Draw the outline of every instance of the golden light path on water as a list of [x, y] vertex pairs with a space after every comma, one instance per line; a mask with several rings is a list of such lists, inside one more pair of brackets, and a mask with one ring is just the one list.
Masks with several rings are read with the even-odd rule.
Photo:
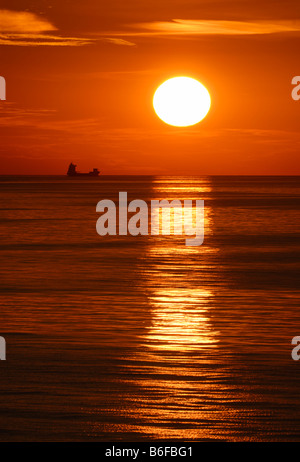
[[[205, 307], [205, 299], [211, 295], [209, 291], [181, 289], [175, 289], [166, 296], [164, 290], [157, 290], [149, 300], [153, 308], [152, 313], [152, 325], [147, 336], [145, 336], [146, 344], [151, 348], [170, 350], [176, 350], [179, 348], [183, 351], [192, 351], [200, 347], [204, 344], [210, 344], [216, 348], [216, 337], [210, 327]], [[201, 308], [198, 306], [201, 301]]]
[[[187, 272], [180, 263], [183, 258], [186, 262], [199, 253], [199, 248], [190, 246], [162, 245], [154, 240], [149, 249], [147, 257], [150, 261], [159, 261], [159, 263], [153, 263], [149, 277], [144, 278], [145, 289], [149, 302], [152, 321], [149, 331], [143, 338], [145, 345], [151, 349], [186, 352], [196, 350], [203, 345], [217, 346], [217, 336], [209, 324], [208, 301], [212, 294], [210, 289], [195, 286], [193, 279], [189, 280], [189, 273], [193, 269], [192, 265]], [[210, 191], [210, 186], [202, 187], [197, 186], [189, 189], [189, 194], [198, 198]], [[204, 226], [206, 235], [211, 233], [211, 209], [206, 206], [204, 214]], [[178, 184], [164, 188], [164, 193], [177, 196], [184, 188]], [[196, 228], [195, 200], [193, 200], [192, 213], [184, 215], [189, 221], [188, 225]], [[154, 185], [153, 190], [154, 196], [161, 193]], [[174, 233], [175, 222], [171, 229], [171, 239], [175, 238]], [[180, 218], [174, 214], [171, 214], [171, 221]], [[176, 261], [179, 265], [176, 272]]]
[[[141, 265], [141, 284], [148, 301], [150, 324], [140, 336], [140, 347], [134, 356], [135, 367], [130, 366], [128, 372], [133, 372], [136, 378], [126, 382], [138, 392], [132, 402], [130, 415], [133, 419], [138, 415], [139, 424], [127, 427], [129, 431], [140, 431], [154, 439], [174, 438], [191, 439], [201, 438], [205, 439], [216, 433], [215, 427], [211, 431], [207, 421], [211, 419], [222, 421], [223, 412], [222, 401], [228, 399], [228, 391], [226, 386], [215, 387], [216, 382], [220, 379], [218, 371], [214, 371], [214, 362], [219, 353], [221, 337], [211, 322], [211, 306], [215, 297], [212, 288], [199, 278], [199, 274], [208, 272], [210, 263], [207, 257], [218, 250], [209, 246], [193, 247], [178, 244], [183, 237], [171, 236], [151, 240], [151, 244], [143, 258]], [[163, 192], [170, 199], [182, 194], [185, 188], [179, 184], [165, 187]], [[210, 235], [213, 231], [212, 209], [206, 205], [205, 210], [205, 236]], [[209, 193], [210, 189], [209, 185], [201, 187], [197, 186], [189, 188], [189, 198], [201, 198], [204, 192]], [[212, 413], [208, 405], [217, 398], [221, 405]], [[162, 192], [154, 187], [153, 194], [159, 196]]]

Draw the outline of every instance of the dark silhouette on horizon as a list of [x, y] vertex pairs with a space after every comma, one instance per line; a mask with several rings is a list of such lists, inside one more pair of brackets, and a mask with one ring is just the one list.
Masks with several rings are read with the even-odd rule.
[[76, 165], [71, 162], [68, 169], [67, 174], [69, 176], [91, 176], [95, 177], [99, 176], [100, 172], [97, 168], [94, 168], [93, 171], [91, 171], [87, 173], [81, 173], [76, 170], [77, 165]]

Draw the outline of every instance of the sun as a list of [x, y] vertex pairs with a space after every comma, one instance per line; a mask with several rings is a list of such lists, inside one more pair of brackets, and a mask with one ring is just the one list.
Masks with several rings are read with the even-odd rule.
[[198, 81], [189, 77], [175, 77], [166, 81], [157, 88], [153, 98], [153, 107], [158, 117], [167, 124], [179, 127], [185, 127], [197, 124], [206, 116], [209, 111], [211, 104], [211, 99], [208, 90]]

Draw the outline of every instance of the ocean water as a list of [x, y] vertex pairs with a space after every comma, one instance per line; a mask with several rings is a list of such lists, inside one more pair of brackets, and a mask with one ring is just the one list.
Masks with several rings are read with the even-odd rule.
[[[299, 177], [143, 177], [103, 176], [97, 179], [54, 177], [0, 177], [0, 333], [7, 341], [7, 361], [0, 361], [0, 441], [300, 441], [300, 361], [291, 360], [292, 338], [300, 335], [300, 184]], [[203, 199], [205, 203], [205, 237], [203, 246], [187, 247], [183, 236], [99, 236], [96, 232], [96, 203], [104, 198], [118, 201], [118, 191], [128, 191], [128, 199]]]

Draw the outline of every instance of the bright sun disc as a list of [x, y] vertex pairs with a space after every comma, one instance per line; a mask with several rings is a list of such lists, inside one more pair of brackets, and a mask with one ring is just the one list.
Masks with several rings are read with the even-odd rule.
[[198, 81], [192, 78], [186, 77], [176, 77], [168, 80], [158, 87], [154, 95], [153, 102], [154, 109], [158, 117], [167, 124], [179, 127], [184, 127], [194, 125], [200, 122], [207, 114], [210, 108], [211, 100], [208, 90]]

